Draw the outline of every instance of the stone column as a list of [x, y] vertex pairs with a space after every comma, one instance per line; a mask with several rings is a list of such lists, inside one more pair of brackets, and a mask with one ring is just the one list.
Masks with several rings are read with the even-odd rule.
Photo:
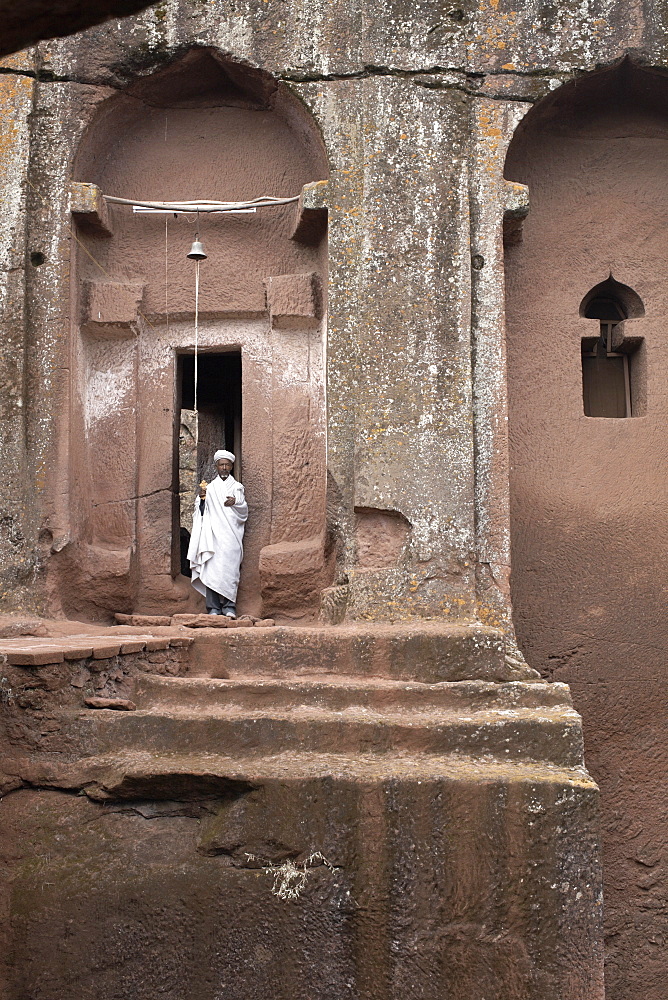
[[[419, 80], [375, 78], [296, 87], [321, 123], [331, 162], [329, 204], [328, 465], [333, 480], [343, 552], [338, 584], [348, 587], [348, 616], [400, 619], [421, 616], [473, 617], [475, 610], [473, 494], [474, 478], [470, 348], [470, 276], [466, 142], [468, 119], [466, 99], [459, 91], [424, 87]], [[373, 548], [382, 553], [380, 565], [370, 565], [358, 555]], [[367, 545], [369, 533], [375, 534], [375, 545]]]
[[28, 120], [33, 108], [35, 83], [26, 73], [32, 69], [32, 57], [24, 52], [3, 61], [4, 74], [0, 78], [0, 141], [2, 145], [0, 168], [0, 301], [2, 308], [0, 335], [0, 425], [3, 471], [0, 493], [0, 600], [4, 607], [25, 607], [35, 603], [30, 591], [37, 555], [33, 546], [31, 509], [28, 499], [35, 485], [28, 470], [25, 442], [25, 269], [32, 266], [25, 244], [27, 183], [29, 155]]
[[328, 584], [325, 554], [326, 466], [326, 424], [324, 400], [322, 290], [320, 275], [314, 272], [269, 277], [266, 282], [271, 329], [272, 424], [271, 431], [273, 481], [270, 543], [262, 549], [259, 564], [265, 612], [293, 611], [317, 604], [321, 590]]
[[[35, 487], [31, 499], [34, 515], [33, 535], [40, 533], [51, 554], [48, 579], [38, 594], [49, 603], [49, 610], [74, 615], [91, 609], [87, 606], [90, 535], [77, 537], [71, 525], [81, 523], [91, 514], [90, 469], [88, 457], [83, 450], [85, 418], [85, 387], [76, 381], [81, 346], [72, 334], [73, 325], [78, 326], [79, 312], [72, 246], [78, 235], [71, 222], [71, 156], [98, 104], [111, 93], [109, 88], [53, 81], [37, 84], [34, 115], [31, 119], [27, 246], [30, 255], [39, 254], [40, 264], [31, 270], [26, 293], [26, 341], [29, 347], [26, 381], [27, 392], [26, 439], [29, 459], [34, 465]], [[104, 277], [99, 266], [90, 262], [96, 277]], [[75, 581], [83, 583], [79, 590], [74, 585]]]
[[[504, 268], [503, 225], [507, 199], [512, 196], [517, 199], [519, 185], [509, 185], [502, 179], [506, 153], [515, 128], [531, 105], [525, 103], [498, 101], [480, 97], [473, 103], [471, 116], [470, 181], [469, 191], [471, 223], [473, 379], [475, 458], [475, 515], [477, 595], [477, 617], [487, 624], [499, 627], [513, 636], [510, 594], [510, 533]], [[508, 207], [517, 214], [522, 206]]]

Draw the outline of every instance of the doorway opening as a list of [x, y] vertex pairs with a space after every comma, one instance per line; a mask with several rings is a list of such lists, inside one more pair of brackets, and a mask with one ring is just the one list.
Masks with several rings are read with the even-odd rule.
[[241, 479], [242, 383], [241, 351], [237, 348], [221, 352], [199, 352], [198, 357], [198, 444], [196, 438], [194, 405], [195, 401], [194, 356], [193, 352], [176, 354], [176, 388], [174, 462], [173, 575], [191, 576], [187, 556], [196, 490], [201, 480], [211, 481], [216, 473], [213, 457], [216, 450], [223, 448], [235, 453], [236, 459], [233, 473], [236, 479]]

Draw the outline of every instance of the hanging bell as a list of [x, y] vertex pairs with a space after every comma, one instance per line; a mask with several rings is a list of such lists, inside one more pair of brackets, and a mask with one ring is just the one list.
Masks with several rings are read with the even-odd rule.
[[187, 254], [187, 258], [198, 261], [207, 259], [207, 255], [204, 250], [203, 245], [199, 240], [195, 240], [192, 244], [191, 251]]

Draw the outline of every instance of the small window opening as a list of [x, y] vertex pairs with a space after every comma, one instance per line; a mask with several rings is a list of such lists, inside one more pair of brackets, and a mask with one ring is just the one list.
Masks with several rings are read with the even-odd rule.
[[194, 382], [194, 354], [177, 355], [176, 376], [176, 422], [174, 467], [175, 497], [173, 544], [173, 573], [191, 576], [187, 557], [196, 487], [203, 478], [209, 481], [215, 477], [213, 455], [220, 447], [232, 451], [236, 457], [234, 472], [236, 479], [241, 477], [241, 418], [242, 408], [241, 385], [241, 352], [237, 350], [220, 353], [198, 353], [198, 447], [195, 447]]
[[600, 319], [600, 333], [593, 347], [591, 341], [583, 340], [582, 361], [584, 415], [595, 417], [628, 417], [632, 415], [630, 359], [628, 353], [620, 353], [614, 349], [616, 329], [627, 317], [619, 303], [612, 299], [595, 298], [589, 304], [585, 313], [586, 318]]
[[644, 315], [644, 308], [638, 295], [630, 288], [617, 282], [612, 276], [585, 295], [579, 312], [586, 318], [598, 321], [598, 335], [582, 338], [582, 379], [584, 412], [587, 417], [624, 418], [642, 413], [645, 402], [645, 383], [643, 337], [629, 336], [626, 321]]

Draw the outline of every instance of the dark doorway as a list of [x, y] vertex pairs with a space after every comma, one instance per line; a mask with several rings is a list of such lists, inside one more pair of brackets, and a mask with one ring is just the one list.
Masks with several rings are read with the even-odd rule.
[[216, 475], [212, 457], [216, 450], [224, 448], [234, 453], [236, 457], [234, 472], [236, 479], [241, 477], [241, 350], [231, 350], [224, 352], [199, 352], [198, 360], [197, 395], [198, 417], [195, 421], [195, 361], [193, 353], [177, 354], [176, 375], [176, 418], [174, 457], [174, 492], [175, 500], [173, 540], [174, 574], [191, 575], [186, 555], [189, 543], [192, 513], [197, 485], [203, 479], [210, 481]]

